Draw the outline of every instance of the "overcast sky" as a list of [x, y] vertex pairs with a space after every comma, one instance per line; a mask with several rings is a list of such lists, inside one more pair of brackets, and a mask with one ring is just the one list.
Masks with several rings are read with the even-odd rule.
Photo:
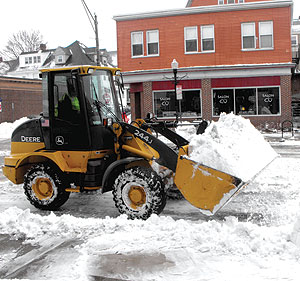
[[[33, 0], [1, 0], [1, 9], [0, 24], [1, 28], [0, 45], [0, 49], [3, 49], [11, 35], [21, 30], [39, 30], [43, 36], [45, 42], [48, 48], [55, 48], [58, 46], [67, 46], [76, 40], [81, 42], [90, 47], [95, 46], [95, 40], [93, 31], [82, 4], [82, 0], [53, 0], [49, 1]], [[187, 0], [152, 0], [148, 1], [138, 0], [85, 0], [91, 12], [97, 14], [99, 25], [99, 32], [100, 48], [105, 48], [110, 51], [116, 50], [116, 22], [111, 18], [115, 15], [162, 10], [182, 8], [186, 7]], [[300, 17], [300, 0], [294, 0], [294, 18]]]

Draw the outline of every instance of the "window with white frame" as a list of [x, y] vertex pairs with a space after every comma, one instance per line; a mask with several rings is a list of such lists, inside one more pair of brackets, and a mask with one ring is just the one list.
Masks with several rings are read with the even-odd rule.
[[146, 35], [147, 37], [147, 54], [148, 56], [153, 55], [158, 55], [159, 53], [159, 31], [157, 30], [149, 30], [151, 31], [147, 31]]
[[224, 0], [218, 0], [218, 4], [221, 5], [225, 4], [224, 3]]
[[154, 113], [156, 117], [161, 118], [174, 118], [178, 112], [179, 113], [181, 108], [181, 113], [182, 117], [189, 118], [196, 118], [202, 116], [201, 109], [202, 108], [201, 103], [201, 90], [197, 89], [186, 89], [182, 91], [183, 98], [179, 106], [179, 102], [176, 98], [175, 92], [170, 90], [164, 91], [154, 91], [153, 94], [154, 103], [153, 101], [154, 109]]
[[213, 116], [219, 116], [223, 112], [228, 113], [233, 112], [239, 115], [280, 115], [280, 88], [277, 86], [273, 87], [253, 87], [253, 88], [215, 89], [212, 90], [213, 106]]
[[204, 52], [209, 51], [213, 51], [215, 50], [214, 37], [214, 25], [208, 25], [206, 26], [201, 26], [201, 50]]
[[298, 35], [292, 35], [291, 38], [291, 42], [292, 46], [298, 46]]
[[227, 4], [234, 4], [235, 2], [235, 0], [227, 0]]
[[243, 23], [241, 24], [242, 36], [242, 49], [255, 49], [256, 45], [255, 34], [255, 23]]
[[198, 50], [198, 31], [197, 26], [192, 26], [194, 27], [186, 27], [184, 28], [185, 42], [185, 51], [186, 53], [193, 52], [197, 52]]
[[244, 0], [238, 0], [238, 3], [244, 3]]
[[259, 22], [259, 42], [260, 48], [273, 48], [273, 22], [271, 21], [267, 21], [265, 22]]
[[57, 63], [63, 63], [63, 55], [58, 55], [57, 58]]
[[143, 56], [143, 32], [132, 32], [131, 35], [131, 39], [132, 53], [132, 57]]

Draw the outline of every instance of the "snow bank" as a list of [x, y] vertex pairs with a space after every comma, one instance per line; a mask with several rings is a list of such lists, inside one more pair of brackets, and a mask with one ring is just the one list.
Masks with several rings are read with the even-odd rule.
[[24, 122], [28, 120], [28, 118], [26, 117], [22, 117], [24, 118], [19, 119], [12, 123], [8, 122], [6, 122], [0, 123], [0, 138], [10, 138], [12, 133], [14, 129]]
[[[240, 265], [243, 260], [248, 260], [250, 265], [255, 265], [259, 268], [265, 268], [267, 273], [274, 269], [273, 263], [284, 260], [290, 262], [293, 267], [297, 261], [298, 249], [294, 244], [289, 242], [289, 236], [290, 230], [288, 226], [273, 227], [259, 226], [249, 222], [239, 222], [237, 218], [227, 217], [225, 221], [201, 221], [175, 220], [170, 217], [152, 215], [147, 221], [135, 220], [128, 220], [124, 214], [116, 218], [97, 219], [93, 218], [86, 219], [73, 217], [69, 215], [57, 216], [53, 213], [43, 216], [13, 207], [0, 213], [0, 234], [8, 234], [16, 239], [21, 238], [27, 242], [37, 246], [41, 239], [51, 239], [57, 237], [69, 239], [76, 238], [84, 242], [76, 248], [81, 254], [80, 258], [76, 259], [74, 269], [89, 275], [101, 276], [131, 280], [197, 280], [205, 274], [202, 270], [211, 268], [212, 272], [207, 272], [209, 277], [215, 274], [216, 261], [218, 266], [228, 259], [237, 259]], [[149, 261], [151, 260], [152, 264], [147, 264], [148, 270], [140, 264], [138, 259]], [[124, 264], [129, 266], [124, 273]], [[155, 263], [156, 257], [162, 264]], [[211, 280], [222, 280], [217, 278], [208, 278]], [[241, 280], [225, 278], [223, 280]], [[253, 277], [251, 280], [262, 280]], [[217, 261], [220, 257], [224, 261]]]
[[294, 229], [291, 235], [291, 241], [299, 247], [300, 247], [300, 216], [298, 216], [298, 218], [295, 224]]
[[264, 139], [260, 133], [251, 123], [248, 119], [232, 114], [228, 114], [222, 113], [218, 122], [213, 122], [210, 124], [202, 135], [194, 135], [191, 140], [189, 148], [189, 155], [192, 160], [240, 178], [246, 182], [252, 178], [275, 158], [277, 154], [269, 144]]
[[176, 133], [183, 137], [184, 138], [189, 141], [191, 141], [191, 140], [196, 133], [196, 127], [189, 122], [180, 122], [178, 127], [175, 129]]

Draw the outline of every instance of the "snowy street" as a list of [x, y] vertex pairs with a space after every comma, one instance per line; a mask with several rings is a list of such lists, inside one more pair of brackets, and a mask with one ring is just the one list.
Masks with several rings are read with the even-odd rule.
[[[0, 215], [0, 275], [1, 279], [60, 280], [280, 280], [298, 280], [300, 272], [299, 260], [300, 256], [299, 241], [298, 247], [290, 240], [299, 233], [294, 228], [299, 215], [300, 143], [291, 141], [286, 143], [274, 142], [273, 146], [281, 155], [258, 177], [213, 218], [206, 218], [185, 200], [169, 200], [165, 209], [160, 216], [153, 216], [147, 221], [131, 221], [120, 215], [115, 208], [110, 194], [102, 196], [98, 194], [73, 194], [59, 212], [51, 213], [35, 209], [26, 199], [21, 186], [12, 185], [0, 174]], [[0, 163], [3, 164], [3, 156], [9, 153], [9, 139], [0, 139]]]
[[[33, 207], [27, 200], [23, 192], [22, 185], [14, 185], [0, 173], [0, 278], [4, 280], [168, 280], [207, 280], [211, 281], [224, 280], [229, 281], [246, 280], [299, 280], [300, 272], [300, 217], [299, 213], [300, 193], [299, 183], [300, 179], [300, 144], [299, 137], [281, 142], [279, 133], [264, 136], [272, 144], [273, 150], [256, 130], [252, 130], [249, 122], [229, 114], [203, 134], [195, 137], [189, 129], [180, 133], [192, 136], [195, 146], [209, 147], [201, 152], [203, 156], [211, 149], [218, 156], [228, 143], [227, 151], [233, 151], [216, 158], [224, 167], [241, 173], [248, 178], [246, 166], [252, 169], [249, 173], [253, 173], [257, 164], [269, 155], [275, 155], [274, 150], [280, 155], [246, 187], [214, 216], [206, 216], [185, 200], [168, 200], [165, 208], [159, 216], [153, 214], [147, 221], [135, 220], [128, 220], [125, 215], [120, 215], [114, 205], [111, 192], [103, 195], [99, 193], [79, 194], [71, 194], [70, 199], [56, 212], [42, 211]], [[14, 130], [1, 123], [0, 150], [0, 165], [4, 164], [4, 157], [10, 153], [10, 140], [4, 133]], [[250, 146], [257, 143], [258, 149], [242, 144], [248, 140]], [[234, 138], [228, 128], [234, 128]], [[223, 145], [217, 145], [221, 137]], [[255, 152], [253, 156], [247, 149]], [[235, 163], [243, 163], [238, 167]]]

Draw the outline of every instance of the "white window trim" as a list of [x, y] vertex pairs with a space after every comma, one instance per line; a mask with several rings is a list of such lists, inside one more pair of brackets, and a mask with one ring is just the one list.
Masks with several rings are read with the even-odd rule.
[[[147, 56], [150, 57], [155, 57], [160, 55], [160, 51], [159, 40], [159, 30], [157, 29], [153, 29], [155, 30], [147, 30], [146, 33], [146, 39], [147, 43], [146, 41], [147, 47]], [[157, 31], [158, 35], [158, 42], [157, 40], [158, 48], [158, 53], [156, 54], [149, 54], [148, 51], [148, 36], [149, 32], [154, 32], [152, 31]], [[153, 41], [152, 43], [154, 43]]]
[[[132, 32], [131, 33], [131, 57], [134, 58], [144, 57], [144, 32], [142, 31], [134, 31]], [[133, 53], [133, 45], [135, 44], [132, 44], [133, 40], [132, 39], [134, 33], [141, 33], [142, 35], [142, 55], [134, 56]]]
[[[242, 51], [250, 51], [257, 50], [256, 45], [257, 38], [256, 35], [256, 27], [255, 22], [243, 22], [245, 23], [241, 23], [241, 37]], [[244, 48], [243, 43], [243, 25], [246, 24], [250, 24], [254, 25], [254, 48]]]
[[262, 115], [258, 114], [254, 115], [239, 115], [242, 116], [258, 118], [263, 116], [264, 117], [269, 117], [267, 116], [273, 117], [277, 117], [282, 115], [281, 93], [281, 86], [279, 85], [275, 85], [271, 86], [258, 86], [238, 87], [231, 87], [211, 88], [211, 107], [212, 117], [220, 117], [220, 115], [215, 115], [213, 114], [214, 110], [213, 99], [213, 91], [216, 90], [224, 90], [229, 89], [233, 90], [234, 106], [234, 110], [236, 106], [235, 101], [235, 90], [238, 89], [251, 89], [255, 88], [256, 92], [256, 106], [258, 103], [258, 89], [263, 88], [279, 88], [279, 113], [277, 114]]
[[[274, 49], [274, 38], [273, 25], [273, 21], [261, 21], [263, 22], [259, 22], [259, 48], [262, 50], [267, 50]], [[272, 45], [271, 47], [263, 48], [261, 46], [261, 23], [267, 23], [267, 22], [271, 23], [272, 31]]]
[[218, 0], [218, 5], [224, 5], [224, 0]]
[[[155, 104], [154, 93], [163, 92], [174, 92], [174, 90], [170, 90], [172, 89], [168, 90], [156, 90], [152, 91], [152, 106], [153, 112], [157, 119], [174, 119], [174, 117], [157, 117], [155, 114]], [[202, 89], [200, 88], [192, 88], [190, 89], [183, 89], [182, 91], [200, 91], [200, 105], [201, 115], [199, 116], [196, 117], [198, 118], [202, 118], [203, 116], [203, 104], [202, 93]], [[195, 117], [193, 116], [189, 117], [183, 117], [186, 119], [195, 119]]]
[[[201, 26], [201, 52], [204, 53], [214, 53], [215, 51], [215, 36], [214, 25], [205, 25]], [[213, 28], [213, 50], [203, 50], [203, 46], [202, 42], [203, 38], [203, 27], [207, 27], [210, 26]]]
[[63, 55], [58, 55], [57, 58], [57, 63], [63, 63], [64, 62], [64, 58]]
[[236, 4], [234, 3], [237, 1], [233, 0], [233, 3], [228, 3], [228, 0], [227, 0], [227, 4], [230, 5]]
[[246, 2], [243, 0], [238, 0], [239, 5], [240, 4]]
[[292, 34], [291, 36], [291, 40], [293, 36], [294, 37], [296, 38], [296, 44], [293, 45], [292, 43], [292, 47], [298, 47], [298, 35], [296, 34]]
[[[184, 27], [184, 44], [185, 54], [195, 54], [199, 53], [199, 45], [198, 40], [199, 42], [198, 33], [198, 26], [186, 26], [188, 27]], [[195, 39], [196, 39], [197, 46], [196, 51], [187, 51], [186, 48], [186, 39], [187, 41], [186, 34], [186, 30], [189, 28], [196, 28], [196, 32], [197, 36]]]

